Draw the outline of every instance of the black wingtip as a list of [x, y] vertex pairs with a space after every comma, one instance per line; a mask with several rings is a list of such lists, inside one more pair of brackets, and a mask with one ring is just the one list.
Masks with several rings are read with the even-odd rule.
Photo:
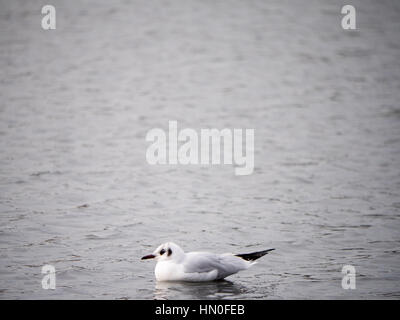
[[267, 250], [250, 253], [244, 254], [239, 254], [235, 255], [247, 261], [252, 261], [256, 260], [261, 257], [267, 254], [271, 251], [275, 250], [274, 248], [272, 249], [267, 249]]

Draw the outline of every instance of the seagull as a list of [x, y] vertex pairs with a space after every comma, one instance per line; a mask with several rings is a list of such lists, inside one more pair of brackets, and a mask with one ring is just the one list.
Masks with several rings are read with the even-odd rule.
[[275, 249], [271, 249], [244, 254], [235, 254], [229, 253], [221, 254], [217, 254], [206, 252], [192, 252], [186, 253], [176, 244], [172, 242], [168, 242], [161, 245], [151, 254], [142, 257], [141, 260], [151, 259], [155, 259], [157, 262], [155, 269], [155, 276], [157, 281], [177, 281], [200, 282], [221, 280], [242, 270], [247, 269], [256, 263], [255, 260], [265, 255]]

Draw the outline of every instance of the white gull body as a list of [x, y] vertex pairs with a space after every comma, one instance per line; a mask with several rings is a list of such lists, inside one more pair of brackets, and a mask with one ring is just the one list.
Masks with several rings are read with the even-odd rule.
[[217, 254], [206, 252], [193, 252], [185, 253], [179, 246], [172, 242], [168, 242], [159, 246], [152, 254], [142, 257], [142, 259], [155, 259], [157, 262], [155, 269], [155, 276], [158, 281], [179, 281], [200, 282], [218, 280], [223, 279], [242, 270], [246, 270], [257, 262], [253, 261], [266, 254], [273, 249], [247, 254], [240, 254], [236, 255], [231, 253], [221, 254]]

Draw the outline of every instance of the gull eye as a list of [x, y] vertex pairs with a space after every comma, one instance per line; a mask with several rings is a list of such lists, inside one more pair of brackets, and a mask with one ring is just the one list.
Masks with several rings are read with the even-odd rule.
[[169, 247], [168, 251], [168, 255], [169, 257], [172, 253], [172, 251]]
[[165, 251], [163, 248], [160, 252], [160, 255], [162, 255], [166, 252]]

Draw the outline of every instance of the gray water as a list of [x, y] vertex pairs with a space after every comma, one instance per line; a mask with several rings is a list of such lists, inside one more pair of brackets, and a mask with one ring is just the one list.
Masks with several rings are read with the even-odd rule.
[[[44, 31], [41, 27], [43, 1], [2, 1], [0, 5], [0, 253], [0, 299], [326, 299], [399, 299], [400, 290], [400, 3], [396, 1], [351, 1], [357, 11], [357, 31], [341, 29], [343, 1], [171, 1], [50, 1], [57, 9], [57, 30]], [[178, 120], [178, 128], [255, 128], [255, 169], [252, 175], [236, 176], [231, 165], [150, 166], [146, 161], [146, 132], [157, 127], [168, 129], [168, 120]], [[270, 248], [277, 248], [250, 269], [216, 283], [157, 283], [154, 278], [154, 263], [139, 259], [165, 241], [174, 241], [188, 251], [198, 250], [243, 253]], [[41, 269], [46, 263], [56, 267], [56, 290], [43, 290]], [[356, 267], [356, 290], [342, 290], [342, 268], [345, 264]]]

